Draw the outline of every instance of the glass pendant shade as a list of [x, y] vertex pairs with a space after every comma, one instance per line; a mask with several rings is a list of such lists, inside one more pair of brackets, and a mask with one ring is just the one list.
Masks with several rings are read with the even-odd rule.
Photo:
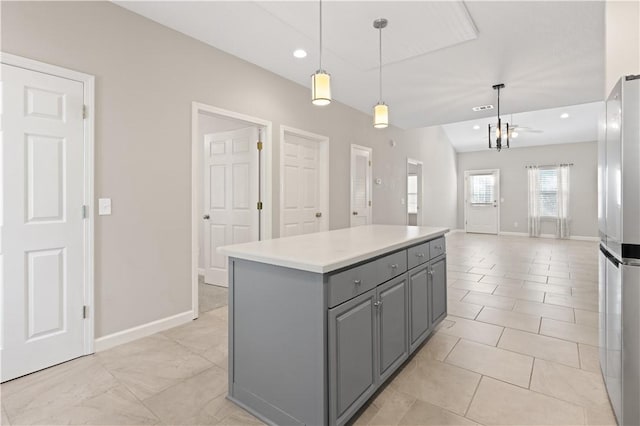
[[311, 76], [312, 80], [311, 82], [312, 88], [312, 104], [319, 106], [325, 106], [330, 104], [331, 98], [330, 75], [322, 70], [318, 70], [316, 73]]
[[379, 103], [374, 106], [374, 128], [385, 128], [389, 126], [389, 121], [388, 106], [383, 103]]

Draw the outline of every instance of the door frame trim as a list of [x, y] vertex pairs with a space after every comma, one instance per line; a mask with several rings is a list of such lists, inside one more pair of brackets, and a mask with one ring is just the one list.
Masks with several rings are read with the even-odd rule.
[[[84, 323], [83, 340], [84, 355], [95, 353], [94, 346], [95, 302], [94, 297], [95, 275], [95, 217], [94, 204], [95, 161], [94, 157], [95, 147], [95, 76], [73, 70], [0, 51], [0, 63], [80, 82], [83, 84], [83, 102], [87, 109], [87, 115], [83, 121], [84, 137], [83, 141], [84, 147], [84, 179], [83, 202], [88, 208], [88, 215], [83, 224], [83, 250], [84, 256], [83, 265], [84, 271], [83, 275], [84, 303], [88, 308], [89, 314]], [[0, 317], [0, 324], [4, 320]]]
[[497, 195], [496, 199], [497, 209], [497, 231], [495, 235], [499, 235], [501, 232], [501, 216], [500, 212], [501, 206], [500, 173], [500, 169], [482, 169], [478, 170], [464, 170], [464, 199], [464, 232], [467, 233], [467, 223], [468, 213], [467, 208], [468, 186], [468, 178], [470, 175], [481, 174], [496, 173], [498, 182], [497, 187]]
[[203, 112], [226, 118], [238, 120], [264, 127], [263, 153], [264, 153], [261, 181], [263, 186], [262, 197], [263, 205], [262, 224], [262, 239], [272, 239], [273, 203], [273, 181], [272, 158], [273, 153], [272, 140], [272, 122], [270, 121], [198, 102], [193, 101], [191, 112], [191, 219], [191, 273], [192, 295], [192, 318], [196, 319], [199, 315], [198, 294], [198, 273], [199, 237], [198, 222], [200, 218], [198, 196], [202, 183], [199, 178], [199, 171], [201, 159], [199, 153], [199, 113]]
[[[408, 195], [408, 187], [409, 165], [413, 165], [420, 166], [420, 177], [418, 197], [418, 207], [417, 222], [417, 226], [422, 226], [423, 222], [423, 207], [424, 181], [423, 183], [424, 175], [424, 165], [423, 161], [418, 160], [407, 157], [406, 167], [407, 166], [406, 172], [405, 189], [405, 195]], [[407, 196], [405, 212], [407, 224], [407, 226], [409, 221], [408, 202], [408, 198]]]
[[330, 138], [326, 136], [284, 125], [280, 125], [279, 140], [279, 149], [280, 153], [279, 160], [279, 177], [280, 175], [279, 190], [280, 197], [279, 208], [279, 236], [282, 237], [284, 229], [283, 227], [284, 209], [284, 186], [283, 182], [284, 172], [284, 146], [285, 134], [287, 133], [317, 142], [319, 146], [320, 162], [320, 184], [319, 207], [325, 217], [320, 224], [320, 231], [326, 231], [330, 229], [330, 213], [329, 209], [330, 191]]
[[350, 227], [354, 226], [352, 222], [352, 213], [354, 209], [353, 204], [353, 173], [352, 166], [353, 152], [354, 148], [364, 150], [369, 152], [369, 160], [371, 163], [369, 170], [370, 170], [368, 183], [369, 193], [369, 200], [371, 204], [368, 207], [368, 212], [369, 224], [373, 223], [373, 184], [373, 171], [372, 167], [373, 163], [373, 148], [356, 144], [350, 144], [349, 169], [349, 187], [350, 185], [349, 201], [350, 210], [348, 211], [349, 217]]

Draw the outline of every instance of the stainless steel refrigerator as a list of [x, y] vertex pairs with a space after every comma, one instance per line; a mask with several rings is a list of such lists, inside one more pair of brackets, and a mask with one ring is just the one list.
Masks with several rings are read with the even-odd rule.
[[640, 75], [622, 77], [616, 85], [607, 100], [600, 126], [600, 135], [598, 143], [599, 216], [600, 240], [599, 269], [600, 337], [600, 362], [607, 389], [618, 423], [622, 425], [640, 425]]

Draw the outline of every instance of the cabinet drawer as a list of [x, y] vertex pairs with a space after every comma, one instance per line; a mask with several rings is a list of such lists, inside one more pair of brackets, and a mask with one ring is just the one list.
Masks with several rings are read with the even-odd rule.
[[369, 262], [362, 265], [329, 276], [328, 281], [328, 306], [333, 307], [376, 287], [381, 281], [379, 280], [378, 273], [375, 262]]
[[407, 271], [407, 254], [406, 250], [402, 250], [402, 251], [389, 255], [374, 261], [378, 271], [379, 283], [385, 282]]
[[435, 258], [445, 253], [445, 237], [441, 237], [430, 241], [430, 258]]
[[408, 268], [410, 269], [423, 263], [427, 262], [430, 258], [430, 246], [429, 248], [430, 243], [427, 242], [422, 244], [412, 247], [408, 249]]

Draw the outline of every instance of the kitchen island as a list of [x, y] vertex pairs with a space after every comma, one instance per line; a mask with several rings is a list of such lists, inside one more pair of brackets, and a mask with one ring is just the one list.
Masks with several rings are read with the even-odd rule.
[[369, 398], [430, 334], [434, 328], [446, 315], [446, 271], [445, 228], [383, 225], [365, 226], [222, 247], [218, 250], [229, 257], [229, 398], [269, 424], [341, 425], [346, 423]]

